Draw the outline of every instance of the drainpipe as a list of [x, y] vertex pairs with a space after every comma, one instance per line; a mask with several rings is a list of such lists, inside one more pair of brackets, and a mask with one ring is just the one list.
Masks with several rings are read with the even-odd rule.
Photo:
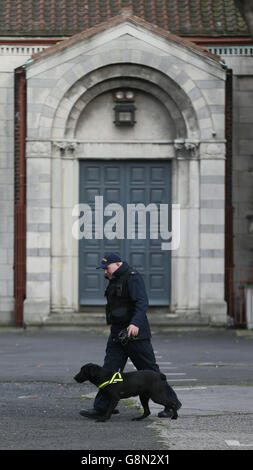
[[233, 307], [233, 270], [234, 266], [233, 243], [234, 234], [233, 231], [233, 214], [232, 185], [232, 112], [233, 80], [232, 69], [226, 69], [226, 91], [225, 114], [225, 127], [226, 149], [225, 178], [225, 299], [227, 302], [227, 310], [228, 316], [232, 317]]
[[16, 326], [23, 327], [23, 304], [26, 294], [26, 164], [25, 160], [26, 144], [26, 80], [25, 69], [21, 67], [15, 70], [15, 223], [14, 236], [15, 240], [14, 247], [14, 282], [15, 304], [15, 310]]

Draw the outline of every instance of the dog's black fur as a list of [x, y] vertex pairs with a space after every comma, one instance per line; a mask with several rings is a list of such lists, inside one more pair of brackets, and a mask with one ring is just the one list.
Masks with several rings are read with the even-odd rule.
[[[102, 388], [101, 391], [109, 401], [109, 405], [105, 414], [96, 420], [102, 422], [110, 419], [112, 413], [120, 399], [139, 395], [144, 411], [143, 415], [131, 420], [140, 420], [145, 418], [150, 415], [150, 410], [148, 404], [150, 398], [156, 403], [163, 405], [168, 408], [173, 410], [173, 414], [172, 419], [177, 419], [178, 416], [175, 403], [168, 401], [164, 382], [167, 378], [164, 374], [155, 372], [151, 370], [142, 370], [126, 373], [121, 373], [124, 382], [118, 382], [115, 384], [109, 384]], [[114, 372], [110, 371], [95, 364], [90, 363], [84, 365], [79, 372], [74, 378], [78, 383], [82, 383], [87, 380], [98, 386], [106, 381], [111, 379]]]

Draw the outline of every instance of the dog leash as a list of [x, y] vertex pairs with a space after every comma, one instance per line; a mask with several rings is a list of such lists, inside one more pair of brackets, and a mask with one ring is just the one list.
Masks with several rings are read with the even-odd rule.
[[[112, 377], [111, 379], [105, 382], [98, 386], [98, 388], [101, 388], [105, 386], [110, 384], [114, 384], [118, 382], [122, 382], [123, 381], [122, 374], [121, 376], [120, 372], [116, 372]], [[115, 377], [119, 376], [118, 377], [118, 378]]]

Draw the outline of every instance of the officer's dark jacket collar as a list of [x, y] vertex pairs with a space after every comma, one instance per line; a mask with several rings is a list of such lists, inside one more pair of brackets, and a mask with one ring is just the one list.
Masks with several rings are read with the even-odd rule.
[[129, 266], [127, 262], [123, 261], [123, 263], [113, 274], [112, 279], [115, 279], [119, 277], [129, 269]]

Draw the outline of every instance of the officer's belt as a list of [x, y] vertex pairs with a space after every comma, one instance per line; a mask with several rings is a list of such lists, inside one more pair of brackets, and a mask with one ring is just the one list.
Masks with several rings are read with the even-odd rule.
[[[122, 374], [121, 376], [120, 372], [116, 372], [112, 377], [111, 379], [105, 382], [98, 386], [98, 388], [100, 388], [105, 387], [105, 386], [110, 384], [114, 384], [118, 382], [122, 382], [123, 381]], [[119, 376], [118, 377], [118, 378], [115, 377]]]

